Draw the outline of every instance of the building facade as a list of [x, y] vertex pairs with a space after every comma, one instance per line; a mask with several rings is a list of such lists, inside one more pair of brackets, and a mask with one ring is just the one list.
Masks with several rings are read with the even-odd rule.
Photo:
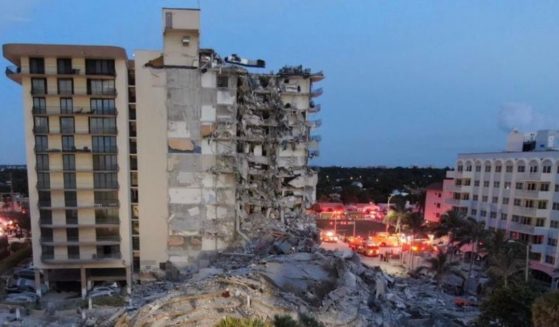
[[261, 60], [248, 60], [234, 55], [222, 58], [212, 50], [200, 48], [200, 14], [199, 10], [163, 8], [163, 50], [135, 51], [134, 60], [129, 60], [123, 48], [104, 46], [6, 44], [3, 48], [5, 57], [16, 66], [7, 69], [8, 77], [21, 84], [23, 91], [33, 245], [33, 259], [37, 281], [81, 281], [83, 296], [93, 281], [126, 280], [130, 286], [133, 274], [165, 270], [171, 266], [179, 269], [206, 265], [210, 256], [234, 243], [251, 239], [273, 224], [287, 224], [301, 215], [315, 200], [316, 173], [308, 167], [309, 159], [318, 155], [319, 137], [310, 133], [321, 123], [309, 118], [321, 108], [312, 100], [322, 92], [311, 85], [324, 77], [300, 67], [284, 67], [276, 73], [253, 73], [266, 64]]
[[453, 208], [448, 202], [453, 196], [452, 192], [448, 191], [450, 187], [454, 182], [452, 179], [446, 178], [441, 182], [432, 184], [426, 187], [426, 193], [424, 209], [424, 218], [426, 222], [433, 223], [438, 223], [443, 215], [447, 212]]
[[508, 236], [530, 244], [530, 266], [536, 275], [550, 282], [556, 288], [559, 277], [559, 253], [556, 248], [559, 237], [559, 152], [557, 131], [540, 131], [536, 133], [524, 135], [514, 132], [509, 136], [509, 141], [505, 152], [487, 153], [459, 154], [454, 171], [447, 175], [454, 178], [455, 183], [446, 189], [454, 194], [449, 204], [465, 214], [485, 223], [487, 228], [505, 230]]

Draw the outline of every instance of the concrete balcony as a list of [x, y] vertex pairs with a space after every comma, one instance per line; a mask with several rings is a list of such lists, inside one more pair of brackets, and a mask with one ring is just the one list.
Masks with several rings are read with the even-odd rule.
[[530, 247], [531, 252], [535, 252], [540, 253], [543, 255], [544, 254], [546, 249], [546, 245], [542, 244], [531, 244]]
[[534, 226], [530, 225], [521, 224], [519, 223], [511, 222], [509, 226], [509, 229], [516, 232], [519, 232], [527, 234], [534, 234]]

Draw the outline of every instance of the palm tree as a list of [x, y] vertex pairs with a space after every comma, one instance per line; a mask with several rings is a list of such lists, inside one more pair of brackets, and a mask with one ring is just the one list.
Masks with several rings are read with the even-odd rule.
[[488, 272], [492, 275], [503, 280], [504, 287], [508, 287], [510, 278], [517, 273], [523, 270], [525, 264], [524, 260], [526, 248], [524, 244], [513, 240], [506, 239], [505, 233], [501, 230], [499, 230], [492, 234], [492, 235], [484, 245], [484, 247], [488, 253], [489, 263], [490, 266]]
[[471, 244], [472, 248], [472, 253], [468, 272], [468, 276], [471, 276], [473, 265], [475, 258], [479, 252], [480, 244], [481, 242], [485, 242], [489, 237], [491, 233], [485, 227], [485, 223], [479, 222], [473, 218], [470, 217], [464, 220], [464, 224], [460, 227], [456, 228], [454, 234], [454, 238], [458, 243], [459, 246], [467, 244]]
[[419, 270], [426, 269], [432, 273], [435, 280], [440, 288], [443, 277], [444, 277], [450, 274], [455, 274], [460, 275], [456, 267], [459, 264], [456, 262], [450, 261], [446, 253], [441, 251], [435, 256], [427, 259], [428, 266], [422, 266], [417, 269]]
[[441, 216], [440, 223], [434, 225], [432, 230], [436, 237], [446, 236], [447, 234], [452, 242], [454, 234], [464, 223], [466, 217], [462, 213], [457, 210], [449, 210]]

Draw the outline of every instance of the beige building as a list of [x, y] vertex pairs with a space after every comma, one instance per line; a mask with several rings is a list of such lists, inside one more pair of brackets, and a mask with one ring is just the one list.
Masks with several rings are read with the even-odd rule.
[[507, 148], [505, 152], [460, 154], [454, 171], [448, 172], [447, 177], [454, 178], [454, 184], [445, 184], [445, 191], [453, 194], [449, 204], [461, 211], [465, 214], [485, 223], [488, 228], [505, 230], [508, 236], [530, 244], [530, 265], [535, 276], [556, 286], [559, 279], [559, 253], [557, 246], [559, 235], [559, 141], [559, 131], [543, 131], [525, 135], [513, 131], [509, 136]]
[[322, 92], [312, 86], [324, 76], [299, 67], [284, 67], [276, 73], [260, 74], [251, 72], [264, 66], [263, 60], [248, 60], [234, 55], [222, 58], [212, 50], [200, 48], [200, 12], [192, 9], [163, 9], [163, 50], [135, 51], [132, 62], [122, 48], [103, 46], [36, 45], [4, 44], [4, 56], [17, 67], [7, 69], [7, 76], [21, 84], [23, 90], [34, 257], [37, 276], [51, 282], [69, 280], [81, 281], [83, 294], [93, 282], [100, 280], [126, 280], [130, 286], [133, 272], [161, 272], [172, 266], [181, 269], [205, 266], [212, 254], [236, 242], [242, 242], [258, 235], [266, 223], [288, 224], [314, 202], [317, 176], [308, 166], [309, 158], [318, 155], [318, 136], [312, 136], [311, 131], [320, 125], [320, 120], [309, 120], [321, 107], [312, 100]]

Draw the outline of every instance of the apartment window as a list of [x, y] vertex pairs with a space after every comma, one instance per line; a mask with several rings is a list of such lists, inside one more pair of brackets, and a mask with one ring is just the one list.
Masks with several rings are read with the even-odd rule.
[[555, 263], [555, 258], [554, 256], [546, 255], [545, 257], [545, 261], [547, 264], [551, 264], [554, 265]]
[[96, 209], [95, 211], [95, 215], [96, 223], [99, 224], [107, 223], [112, 222], [118, 222], [119, 218], [118, 209], [116, 208], [109, 208], [105, 209]]
[[525, 172], [525, 166], [521, 166], [523, 165], [517, 167], [517, 172], [521, 173]]
[[43, 97], [33, 97], [33, 112], [39, 114], [45, 114], [46, 112], [46, 99]]
[[470, 186], [471, 184], [471, 180], [469, 179], [464, 179], [463, 181], [463, 185], [466, 186]]
[[527, 186], [527, 190], [534, 191], [538, 188], [537, 187], [536, 183], [528, 183]]
[[532, 219], [533, 218], [522, 216], [520, 216], [520, 218], [519, 222], [524, 225], [531, 225]]
[[51, 196], [50, 192], [46, 191], [39, 191], [38, 194], [39, 202], [39, 206], [44, 207], [50, 207], [51, 205]]
[[110, 59], [86, 59], [86, 75], [115, 75], [115, 64], [114, 60]]
[[94, 194], [94, 201], [95, 205], [104, 206], [118, 206], [118, 192], [114, 191], [95, 191]]
[[501, 213], [500, 218], [502, 220], [507, 220], [507, 213]]
[[79, 241], [79, 232], [78, 228], [67, 228], [66, 231], [67, 240], [70, 241], [76, 242]]
[[458, 172], [462, 172], [463, 171], [463, 167], [464, 166], [461, 165], [457, 166], [457, 170]]
[[75, 155], [71, 154], [67, 154], [63, 155], [63, 170], [66, 171], [74, 171], [75, 169]]
[[58, 58], [57, 61], [57, 73], [60, 74], [73, 74], [72, 63], [72, 62], [71, 58]]
[[50, 187], [50, 174], [48, 173], [38, 173], [37, 176], [37, 187], [40, 189], [49, 189]]
[[42, 78], [32, 78], [31, 83], [31, 90], [32, 94], [47, 94], [47, 83], [46, 79]]
[[540, 186], [540, 191], [546, 192], [549, 191], [549, 183], [542, 183]]
[[512, 215], [512, 222], [517, 223], [519, 222], [520, 218], [520, 216], [516, 215]]
[[60, 112], [63, 114], [73, 114], [73, 99], [71, 98], [60, 98]]
[[555, 184], [554, 190], [556, 191], [554, 192], [559, 192], [559, 184]]
[[49, 242], [52, 242], [53, 240], [53, 230], [50, 228], [41, 228], [40, 230], [41, 236], [41, 240]]
[[487, 165], [485, 167], [485, 172], [491, 172], [491, 166]]
[[80, 250], [79, 246], [69, 246], [67, 247], [68, 257], [70, 259], [79, 259], [80, 257]]
[[552, 207], [553, 210], [559, 211], [559, 202], [553, 202]]
[[508, 197], [504, 197], [502, 200], [502, 204], [504, 205], [508, 205], [509, 203], [509, 199]]
[[64, 135], [66, 136], [62, 136], [62, 150], [65, 151], [75, 151], [74, 136], [70, 136]]
[[515, 198], [513, 202], [514, 206], [521, 206], [521, 199]]
[[44, 58], [29, 58], [29, 63], [30, 73], [33, 74], [45, 74], [45, 69]]
[[498, 203], [498, 197], [494, 196], [493, 198], [492, 196], [492, 203]]
[[88, 80], [88, 94], [95, 95], [115, 95], [116, 93], [114, 80]]
[[67, 189], [75, 189], [76, 187], [76, 174], [74, 173], [65, 173], [63, 174], [64, 182], [64, 187]]
[[490, 218], [492, 219], [496, 219], [497, 215], [497, 213], [493, 211], [491, 211], [490, 214]]
[[113, 99], [97, 99], [93, 98], [90, 100], [90, 104], [92, 112], [96, 114], [113, 114], [116, 112], [115, 105], [115, 100]]
[[545, 224], [545, 218], [536, 218], [536, 226], [539, 227], [543, 227]]
[[471, 209], [471, 215], [476, 216], [477, 214], [477, 209]]
[[557, 242], [558, 240], [554, 238], [548, 238], [548, 240], [547, 244], [550, 246], [557, 246]]
[[500, 182], [498, 181], [494, 181], [493, 185], [495, 189], [496, 188], [499, 188], [500, 186]]
[[77, 225], [78, 223], [78, 211], [74, 209], [69, 209], [71, 210], [65, 210], [65, 214], [66, 224], [69, 225]]
[[42, 136], [42, 135], [40, 136], [35, 136], [35, 150], [38, 151], [47, 151], [48, 147], [48, 137], [46, 136]]
[[228, 88], [229, 86], [229, 77], [225, 75], [221, 75], [217, 76], [217, 87], [220, 88]]
[[487, 187], [485, 188], [489, 187], [490, 183], [489, 181], [484, 181], [483, 183], [483, 187]]
[[75, 132], [74, 123], [74, 118], [72, 117], [64, 117], [60, 118], [60, 127], [61, 133], [67, 134], [71, 134]]
[[550, 228], [559, 229], [559, 221], [552, 221], [554, 220], [550, 221]]
[[522, 190], [523, 188], [523, 183], [521, 182], [517, 182], [515, 185], [515, 189], [518, 190]]
[[547, 174], [550, 173], [551, 173], [552, 167], [548, 165], [544, 166], [543, 165], [542, 172]]
[[34, 117], [34, 132], [37, 133], [42, 133], [44, 134], [49, 133], [49, 122], [48, 117]]
[[137, 158], [135, 157], [130, 157], [130, 169], [133, 170], [137, 170], [138, 165], [137, 162]]
[[102, 153], [116, 153], [117, 151], [116, 141], [116, 137], [112, 136], [93, 136], [92, 139], [92, 144], [93, 152]]
[[48, 155], [44, 154], [37, 154], [36, 157], [36, 169], [40, 171], [50, 170], [49, 169], [49, 159]]
[[480, 181], [479, 180], [475, 180], [474, 182], [474, 186], [477, 187], [481, 186], [480, 185]]
[[481, 165], [480, 167], [479, 165], [475, 167], [475, 171], [477, 172], [481, 172]]
[[480, 213], [481, 218], [482, 217], [486, 217], [487, 215], [487, 211], [485, 210], [481, 210]]
[[472, 200], [474, 201], [478, 201], [479, 197], [477, 194], [475, 194], [472, 196]]
[[539, 235], [533, 235], [532, 238], [532, 244], [542, 244], [543, 242], [543, 236]]
[[488, 196], [484, 195], [482, 197], [482, 202], [488, 202]]
[[504, 182], [504, 187], [506, 190], [510, 190], [511, 188], [511, 182]]
[[530, 173], [537, 173], [538, 171], [538, 166], [530, 166]]
[[117, 174], [115, 173], [94, 173], [94, 187], [97, 188], [103, 189], [104, 188], [116, 188], [118, 187], [118, 183]]
[[93, 170], [95, 171], [112, 170], [116, 170], [118, 169], [117, 160], [117, 156], [115, 155], [93, 155]]
[[53, 224], [52, 223], [52, 211], [48, 210], [41, 210], [39, 211], [40, 215], [40, 224], [49, 225]]
[[[131, 172], [131, 186], [133, 186], [137, 187], [138, 185], [138, 173], [136, 172]], [[438, 203], [436, 204], [437, 208], [440, 208], [440, 203]]]
[[132, 236], [132, 242], [133, 250], [138, 251], [140, 250], [140, 244], [139, 237], [134, 236], [133, 238]]
[[139, 197], [138, 190], [136, 189], [132, 189], [130, 190], [131, 198], [131, 202], [134, 203], [138, 203], [139, 201]]
[[41, 245], [41, 255], [43, 259], [53, 259], [54, 257], [54, 247], [52, 246]]
[[65, 206], [68, 207], [77, 207], [77, 195], [75, 191], [66, 191], [64, 192]]
[[466, 166], [466, 170], [467, 172], [471, 172], [472, 171], [472, 167], [473, 166], [470, 165]]
[[90, 133], [93, 134], [116, 133], [116, 119], [114, 118], [91, 118], [90, 117], [89, 122]]
[[58, 79], [58, 94], [70, 95], [74, 93], [73, 84], [73, 79]]
[[534, 201], [532, 200], [525, 200], [525, 207], [528, 208], [533, 208], [534, 206]]
[[511, 165], [507, 165], [506, 168], [506, 172], [508, 173], [512, 173], [513, 171], [513, 166]]
[[502, 170], [502, 166], [498, 165], [495, 167], [495, 172], [498, 173], [500, 173]]
[[547, 209], [547, 201], [545, 200], [539, 200], [538, 203], [538, 209]]

